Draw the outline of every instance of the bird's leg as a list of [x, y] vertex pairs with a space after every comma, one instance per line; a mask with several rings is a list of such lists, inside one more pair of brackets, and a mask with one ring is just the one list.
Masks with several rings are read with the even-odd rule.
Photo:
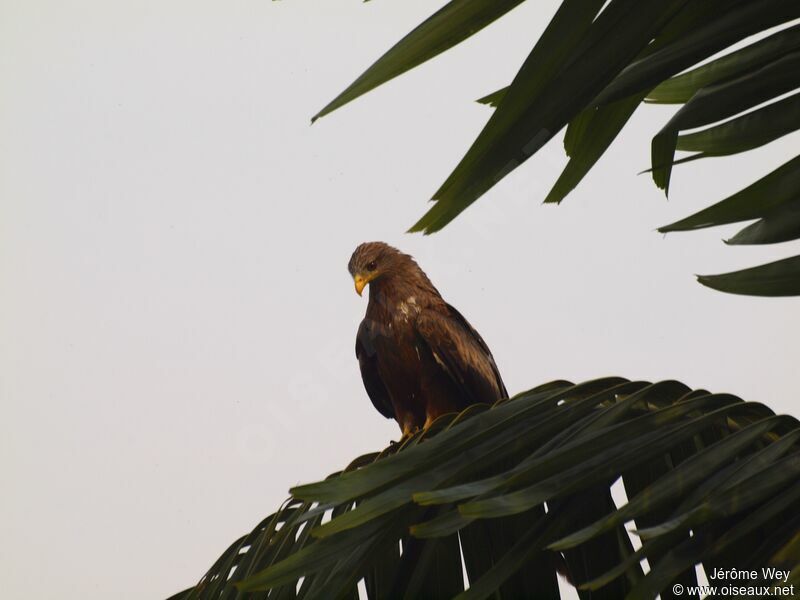
[[405, 439], [409, 437], [415, 433], [419, 429], [410, 422], [404, 422], [402, 426], [402, 438], [400, 439]]
[[453, 412], [457, 412], [455, 408], [444, 404], [437, 404], [433, 402], [429, 402], [426, 408], [426, 419], [423, 426], [423, 430], [429, 429], [436, 419], [445, 414]]
[[419, 427], [415, 424], [414, 420], [413, 415], [409, 414], [403, 418], [399, 419], [398, 422], [400, 426], [402, 431], [402, 435], [398, 443], [401, 444], [418, 431]]

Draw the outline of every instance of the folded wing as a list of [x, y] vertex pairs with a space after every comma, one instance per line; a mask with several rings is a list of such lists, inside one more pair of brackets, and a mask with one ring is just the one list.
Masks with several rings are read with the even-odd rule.
[[431, 352], [434, 358], [456, 385], [460, 392], [464, 406], [476, 403], [491, 403], [499, 399], [509, 397], [492, 355], [487, 345], [478, 333], [456, 309], [447, 304], [448, 314], [432, 310], [423, 310], [416, 319], [416, 331]]
[[387, 390], [378, 372], [376, 354], [373, 346], [368, 320], [364, 319], [360, 325], [358, 330], [355, 349], [359, 364], [363, 382], [366, 390], [375, 408], [386, 418], [395, 418], [394, 410]]

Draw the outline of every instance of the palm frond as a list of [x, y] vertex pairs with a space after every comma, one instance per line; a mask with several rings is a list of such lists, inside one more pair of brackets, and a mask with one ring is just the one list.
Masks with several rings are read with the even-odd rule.
[[[560, 598], [556, 571], [566, 570], [585, 598], [669, 598], [673, 584], [696, 585], [695, 566], [758, 569], [771, 566], [796, 573], [800, 570], [800, 421], [731, 395], [690, 389], [676, 380], [653, 383], [607, 378], [575, 385], [562, 380], [540, 386], [489, 407], [471, 407], [459, 415], [444, 415], [430, 429], [382, 451], [358, 458], [344, 470], [318, 482], [292, 488], [292, 497], [249, 534], [232, 543], [196, 586], [173, 597], [185, 600], [197, 598], [358, 598], [357, 584], [362, 580], [368, 598]], [[615, 503], [611, 490], [617, 480], [623, 484], [629, 501]], [[643, 544], [634, 550], [636, 536]]]
[[[441, 229], [566, 127], [565, 148], [570, 159], [544, 202], [560, 202], [580, 183], [621, 131], [642, 102], [683, 105], [652, 140], [651, 169], [655, 184], [668, 192], [673, 166], [693, 160], [745, 152], [800, 129], [798, 95], [782, 97], [800, 87], [800, 25], [792, 22], [800, 17], [800, 3], [781, 0], [592, 0], [564, 0], [510, 85], [478, 100], [495, 109], [479, 136], [433, 197], [435, 204], [410, 230], [431, 233]], [[466, 39], [520, 4], [522, 0], [452, 0], [389, 50], [314, 118], [320, 117]], [[699, 279], [724, 282], [715, 288], [734, 293], [769, 295], [797, 295], [796, 271], [779, 263], [748, 271], [747, 280], [738, 273]], [[796, 222], [782, 226], [787, 214], [775, 211], [770, 218], [769, 235], [745, 236], [749, 243], [775, 243], [800, 238]], [[783, 190], [789, 201], [800, 200], [800, 187], [789, 182]], [[771, 202], [768, 190], [756, 190], [760, 201]], [[675, 151], [692, 151], [698, 154], [675, 160]]]

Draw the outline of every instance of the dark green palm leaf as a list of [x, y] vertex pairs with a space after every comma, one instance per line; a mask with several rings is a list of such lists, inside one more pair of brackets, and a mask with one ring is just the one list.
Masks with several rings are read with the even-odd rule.
[[769, 244], [782, 242], [800, 238], [800, 195], [797, 199], [780, 205], [753, 224], [746, 227], [726, 242], [733, 245], [758, 244]]
[[800, 156], [797, 156], [774, 171], [748, 187], [706, 209], [679, 221], [659, 228], [662, 233], [691, 230], [751, 220], [765, 217], [774, 210], [800, 197]]
[[[593, 598], [653, 598], [676, 582], [692, 582], [694, 565], [758, 568], [769, 565], [800, 570], [800, 523], [795, 510], [800, 497], [800, 422], [789, 416], [776, 416], [761, 404], [744, 402], [734, 396], [690, 390], [676, 381], [653, 384], [609, 378], [576, 385], [561, 381], [536, 388], [486, 410], [467, 409], [461, 416], [445, 415], [426, 433], [386, 452], [367, 455], [325, 481], [296, 488], [298, 494], [249, 534], [231, 545], [196, 586], [175, 598], [357, 598], [356, 584], [363, 579], [368, 598], [558, 598], [556, 566], [563, 562], [577, 585]], [[618, 507], [611, 498], [610, 486], [620, 477], [632, 500]], [[626, 527], [633, 523], [644, 541], [636, 552]], [[645, 575], [638, 563], [646, 557], [652, 569]], [[461, 577], [466, 568], [469, 586]]]
[[702, 284], [713, 289], [730, 293], [766, 296], [793, 296], [800, 295], [800, 255], [754, 267], [734, 272], [717, 275], [704, 275], [698, 276], [698, 281]]
[[648, 91], [662, 81], [749, 36], [797, 17], [797, 8], [784, 0], [763, 0], [759, 2], [731, 2], [726, 10], [702, 26], [689, 31], [685, 35], [652, 54], [631, 64], [603, 90], [592, 103], [596, 105], [603, 105], [642, 91]]
[[645, 101], [649, 103], [681, 104], [689, 101], [696, 92], [706, 86], [740, 76], [759, 68], [795, 50], [800, 48], [800, 24], [771, 35], [760, 41], [749, 45], [687, 72], [664, 81], [647, 94]]
[[704, 126], [728, 118], [800, 86], [800, 51], [795, 51], [755, 71], [729, 81], [701, 88], [670, 120], [652, 140], [652, 171], [653, 179], [657, 186], [668, 192], [672, 164], [679, 131]]
[[612, 0], [591, 24], [582, 39], [577, 40], [571, 55], [563, 56], [562, 60], [544, 72], [551, 76], [544, 82], [539, 65], [543, 54], [549, 56], [548, 32], [562, 29], [562, 21], [572, 21], [579, 5], [584, 6], [586, 2], [565, 0], [551, 24], [524, 64], [487, 124], [470, 149], [450, 176], [434, 195], [436, 203], [410, 230], [431, 233], [442, 228], [482, 195], [536, 152], [585, 107], [634, 58], [644, 49], [663, 23], [679, 9], [687, 0]]
[[722, 156], [746, 151], [759, 147], [800, 128], [800, 93], [791, 96], [716, 126], [693, 133], [678, 136], [676, 150], [701, 152], [706, 156]]
[[[473, 145], [433, 197], [435, 204], [410, 230], [430, 233], [440, 230], [497, 183], [533, 155], [566, 126], [565, 148], [570, 159], [544, 201], [560, 202], [578, 185], [616, 138], [641, 102], [684, 104], [652, 142], [652, 172], [655, 183], [667, 191], [673, 165], [702, 158], [742, 152], [764, 145], [800, 128], [797, 95], [781, 100], [782, 95], [800, 86], [800, 25], [792, 21], [800, 17], [800, 3], [781, 0], [574, 0], [564, 0], [511, 84], [478, 100], [496, 108]], [[521, 3], [517, 1], [453, 0], [400, 41], [314, 118], [324, 115], [379, 85], [459, 43]], [[734, 239], [736, 243], [772, 243], [799, 238], [793, 213], [777, 211], [756, 229]], [[738, 274], [725, 291], [777, 295], [796, 295], [798, 287], [790, 280], [772, 278], [759, 284], [737, 286]], [[774, 267], [748, 271], [748, 278], [770, 277]], [[697, 154], [675, 160], [675, 151], [689, 151]], [[680, 131], [706, 126], [705, 130], [684, 134]], [[752, 43], [751, 36], [767, 34]], [[713, 55], [737, 47], [718, 58]], [[764, 102], [766, 106], [744, 113]]]
[[524, 0], [453, 0], [421, 24], [401, 40], [381, 57], [346, 89], [312, 118], [312, 122], [386, 82], [432, 58], [458, 44], [497, 19], [520, 4]]

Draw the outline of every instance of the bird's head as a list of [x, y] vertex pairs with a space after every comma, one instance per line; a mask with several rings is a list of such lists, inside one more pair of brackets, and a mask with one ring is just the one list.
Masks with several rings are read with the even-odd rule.
[[352, 254], [347, 268], [354, 280], [356, 292], [360, 295], [368, 284], [373, 281], [410, 270], [420, 270], [413, 259], [395, 248], [383, 242], [367, 242], [359, 245]]

